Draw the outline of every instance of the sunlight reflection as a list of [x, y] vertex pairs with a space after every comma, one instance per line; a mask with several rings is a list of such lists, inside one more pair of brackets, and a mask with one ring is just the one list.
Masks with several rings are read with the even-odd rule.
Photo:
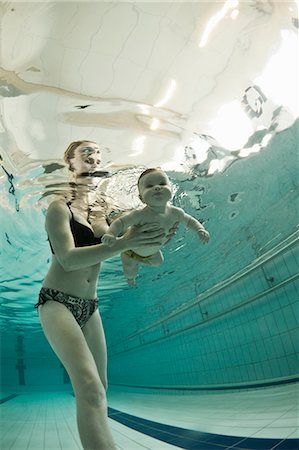
[[243, 157], [242, 158], [249, 156], [252, 153], [257, 153], [262, 149], [267, 146], [273, 136], [271, 133], [269, 133], [265, 135], [261, 142], [253, 145], [253, 146], [246, 148], [242, 148], [239, 153], [239, 157]]
[[142, 154], [144, 149], [144, 145], [146, 138], [147, 137], [143, 135], [141, 136], [140, 136], [133, 140], [132, 147], [133, 152], [128, 155], [131, 157], [136, 156]]
[[144, 104], [139, 104], [138, 106], [143, 114], [148, 115], [149, 115], [149, 106]]
[[236, 0], [227, 0], [222, 8], [218, 13], [211, 17], [211, 18], [208, 22], [203, 34], [203, 35], [198, 45], [202, 49], [207, 43], [210, 34], [217, 25], [225, 16], [228, 11], [237, 7], [240, 1]]
[[174, 153], [173, 157], [171, 161], [163, 162], [165, 163], [161, 164], [161, 168], [166, 171], [170, 171], [172, 170], [178, 172], [180, 172], [184, 170], [183, 166], [185, 162], [184, 147], [183, 145], [179, 145], [174, 151]]
[[211, 144], [197, 135], [194, 135], [192, 139], [190, 140], [189, 145], [192, 149], [193, 155], [193, 163], [196, 164], [200, 164], [204, 162], [207, 158], [208, 152], [208, 150], [211, 146]]
[[150, 128], [152, 130], [157, 130], [160, 124], [160, 120], [156, 118], [153, 118], [151, 123]]
[[173, 94], [174, 91], [176, 87], [176, 82], [173, 78], [170, 82], [170, 83], [163, 98], [158, 102], [154, 104], [154, 107], [160, 107], [164, 105], [167, 103]]
[[287, 30], [281, 30], [281, 34], [282, 42], [278, 50], [271, 58], [268, 62], [263, 73], [254, 80], [254, 83], [261, 87], [261, 88], [265, 94], [279, 105], [287, 106], [297, 118], [298, 114], [298, 97], [295, 88], [298, 84], [298, 40], [297, 36], [293, 31]]
[[235, 20], [238, 16], [239, 15], [239, 11], [240, 10], [236, 9], [232, 11], [230, 15], [231, 19]]
[[233, 101], [221, 107], [216, 118], [210, 122], [210, 134], [225, 147], [231, 150], [236, 150], [244, 145], [254, 130], [251, 122], [238, 101]]
[[221, 172], [224, 170], [228, 162], [234, 159], [234, 158], [230, 156], [227, 156], [220, 160], [216, 159], [215, 159], [210, 162], [209, 170], [208, 171], [208, 175], [211, 175], [215, 173], [216, 171]]

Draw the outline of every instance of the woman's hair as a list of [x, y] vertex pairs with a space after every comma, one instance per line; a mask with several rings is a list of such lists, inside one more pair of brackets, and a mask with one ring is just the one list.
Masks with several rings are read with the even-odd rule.
[[64, 160], [68, 166], [68, 168], [71, 172], [72, 171], [74, 170], [71, 164], [70, 160], [73, 158], [74, 158], [74, 153], [77, 147], [82, 144], [86, 142], [95, 143], [94, 141], [84, 140], [80, 140], [82, 141], [77, 141], [71, 142], [67, 148], [64, 153]]

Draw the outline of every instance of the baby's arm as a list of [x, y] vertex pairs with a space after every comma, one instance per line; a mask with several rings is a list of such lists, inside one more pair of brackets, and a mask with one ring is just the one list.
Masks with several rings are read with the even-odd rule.
[[198, 234], [199, 237], [203, 243], [207, 243], [209, 241], [210, 237], [209, 233], [205, 228], [199, 221], [183, 211], [182, 209], [178, 208], [179, 216], [179, 222], [185, 224], [186, 227], [191, 229]]
[[107, 231], [102, 237], [102, 243], [107, 245], [110, 246], [114, 243], [117, 237], [124, 233], [129, 226], [136, 224], [137, 215], [137, 211], [133, 211], [116, 219], [112, 222]]

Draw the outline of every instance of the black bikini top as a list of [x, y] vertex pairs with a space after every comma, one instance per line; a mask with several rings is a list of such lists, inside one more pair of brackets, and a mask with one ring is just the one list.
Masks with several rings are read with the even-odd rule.
[[[99, 244], [101, 243], [101, 237], [98, 238], [94, 236], [93, 230], [87, 226], [79, 222], [74, 219], [73, 213], [70, 207], [70, 203], [66, 203], [71, 213], [70, 225], [75, 244], [75, 247], [81, 247]], [[49, 241], [50, 247], [53, 254], [55, 253], [52, 246], [50, 240]]]

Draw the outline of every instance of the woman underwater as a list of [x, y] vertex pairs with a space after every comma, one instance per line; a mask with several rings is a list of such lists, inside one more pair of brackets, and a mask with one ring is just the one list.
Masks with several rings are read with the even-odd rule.
[[71, 143], [65, 152], [64, 159], [73, 175], [73, 200], [67, 203], [65, 199], [53, 201], [49, 206], [46, 216], [46, 227], [52, 252], [52, 262], [40, 292], [38, 304], [39, 316], [44, 333], [52, 348], [68, 372], [76, 398], [77, 421], [80, 438], [84, 449], [110, 450], [117, 449], [108, 425], [106, 392], [107, 388], [107, 355], [105, 337], [101, 319], [98, 309], [97, 288], [101, 262], [133, 247], [160, 245], [165, 233], [154, 224], [131, 228], [110, 247], [101, 243], [101, 237], [108, 228], [104, 212], [93, 208], [98, 178], [92, 176], [100, 167], [100, 148], [96, 143], [88, 141], [78, 141]]

